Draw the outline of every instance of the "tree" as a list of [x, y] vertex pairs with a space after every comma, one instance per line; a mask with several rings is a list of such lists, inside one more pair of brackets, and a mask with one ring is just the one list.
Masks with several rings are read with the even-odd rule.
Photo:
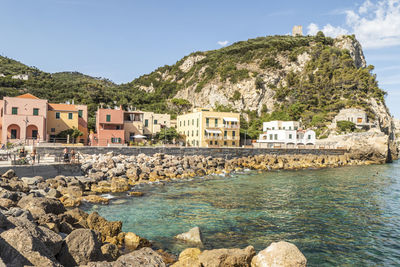
[[337, 124], [337, 128], [342, 132], [353, 132], [355, 129], [355, 124], [353, 122], [347, 121], [338, 121]]
[[59, 138], [68, 138], [69, 135], [71, 141], [74, 142], [75, 142], [75, 139], [83, 135], [83, 132], [82, 132], [78, 129], [75, 127], [71, 128], [73, 129], [68, 129], [60, 132], [56, 137]]
[[171, 101], [171, 102], [177, 109], [179, 114], [181, 114], [185, 111], [189, 110], [192, 106], [192, 105], [187, 99], [177, 98], [173, 98]]
[[175, 128], [171, 127], [169, 128], [162, 128], [161, 131], [156, 134], [155, 139], [161, 141], [166, 140], [170, 143], [175, 139], [176, 141], [181, 139], [181, 137], [179, 133], [177, 132]]

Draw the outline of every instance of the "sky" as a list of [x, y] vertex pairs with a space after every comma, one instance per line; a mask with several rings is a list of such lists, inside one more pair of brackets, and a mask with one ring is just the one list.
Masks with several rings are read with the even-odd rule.
[[290, 33], [293, 25], [303, 25], [303, 34], [314, 34], [319, 30], [332, 37], [342, 34], [355, 34], [362, 45], [367, 63], [376, 66], [374, 71], [379, 82], [379, 86], [387, 92], [386, 102], [391, 112], [395, 117], [400, 118], [400, 0], [345, 0], [325, 1], [307, 0], [303, 1], [293, 0], [270, 1], [266, 0], [205, 0], [199, 1], [127, 0], [0, 0], [0, 55], [10, 57], [30, 66], [34, 66], [46, 72], [77, 71], [93, 76], [107, 78], [117, 83], [128, 82], [161, 66], [173, 64], [184, 56], [192, 52], [216, 49], [239, 41], [257, 37], [277, 34], [282, 35]]

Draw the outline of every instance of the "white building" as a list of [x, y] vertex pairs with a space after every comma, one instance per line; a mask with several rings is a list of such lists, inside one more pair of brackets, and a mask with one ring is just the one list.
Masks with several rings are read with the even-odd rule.
[[259, 147], [264, 147], [287, 146], [310, 145], [315, 145], [316, 137], [316, 133], [312, 130], [304, 130], [300, 129], [300, 122], [292, 121], [272, 121], [268, 122], [263, 122], [263, 133], [259, 137], [257, 141]]
[[13, 74], [12, 79], [27, 80], [29, 79], [29, 75], [25, 74], [17, 74], [19, 75], [14, 75]]

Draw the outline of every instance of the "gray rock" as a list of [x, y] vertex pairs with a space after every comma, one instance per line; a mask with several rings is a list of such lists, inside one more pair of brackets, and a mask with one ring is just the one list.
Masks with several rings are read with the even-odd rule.
[[22, 177], [21, 179], [25, 184], [30, 185], [35, 185], [39, 183], [44, 181], [43, 177], [39, 176], [34, 176], [36, 177]]
[[104, 258], [101, 249], [101, 243], [100, 234], [95, 231], [87, 229], [78, 229], [73, 231], [67, 236], [59, 254], [58, 257], [59, 262], [65, 266], [69, 266], [84, 265], [91, 261], [102, 261]]
[[187, 232], [180, 234], [174, 237], [177, 239], [184, 241], [198, 244], [202, 244], [202, 237], [201, 232], [199, 227], [194, 227]]
[[160, 255], [156, 252], [150, 248], [146, 247], [139, 250], [134, 251], [128, 254], [119, 257], [117, 261], [113, 263], [113, 267], [133, 266], [152, 267], [165, 267], [166, 265], [163, 261], [161, 255]]
[[34, 197], [30, 195], [24, 197], [19, 200], [18, 205], [20, 207], [28, 210], [32, 213], [33, 217], [38, 217], [44, 215], [48, 213], [52, 213], [57, 215], [65, 212], [66, 210], [62, 203], [58, 200], [42, 197]]
[[30, 231], [22, 227], [15, 227], [15, 228], [5, 231], [0, 234], [0, 257], [7, 266], [23, 266], [27, 265], [32, 266], [32, 265], [39, 266], [61, 266], [56, 260], [52, 254], [46, 246], [40, 239], [33, 236]]
[[9, 169], [9, 170], [5, 172], [2, 176], [4, 178], [8, 178], [8, 179], [16, 176], [15, 171], [13, 169]]
[[275, 267], [304, 267], [307, 265], [307, 261], [305, 257], [295, 245], [284, 241], [278, 242], [273, 242], [270, 246], [265, 249], [261, 251], [252, 259], [251, 263], [251, 267], [277, 266]]
[[19, 207], [12, 207], [7, 211], [3, 211], [4, 215], [8, 216], [7, 217], [11, 216], [12, 217], [19, 217], [24, 218], [31, 221], [33, 220], [33, 216], [32, 215], [29, 211], [22, 209]]

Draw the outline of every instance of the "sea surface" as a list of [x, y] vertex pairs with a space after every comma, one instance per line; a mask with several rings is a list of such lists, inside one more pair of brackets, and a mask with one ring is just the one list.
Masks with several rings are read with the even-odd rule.
[[313, 170], [257, 172], [249, 171], [226, 177], [219, 176], [200, 178], [189, 181], [147, 185], [139, 189], [146, 194], [142, 197], [127, 197], [123, 194], [110, 200], [112, 204], [107, 206], [97, 205], [86, 205], [86, 211], [96, 211], [107, 219], [123, 221], [123, 231], [131, 231], [152, 241], [155, 246], [177, 254], [188, 246], [184, 243], [174, 240], [174, 236], [198, 225], [202, 231], [204, 240], [204, 249], [254, 246], [257, 251], [264, 249], [272, 242], [282, 240], [294, 243], [306, 256], [309, 266], [400, 266], [400, 161], [390, 164]]

